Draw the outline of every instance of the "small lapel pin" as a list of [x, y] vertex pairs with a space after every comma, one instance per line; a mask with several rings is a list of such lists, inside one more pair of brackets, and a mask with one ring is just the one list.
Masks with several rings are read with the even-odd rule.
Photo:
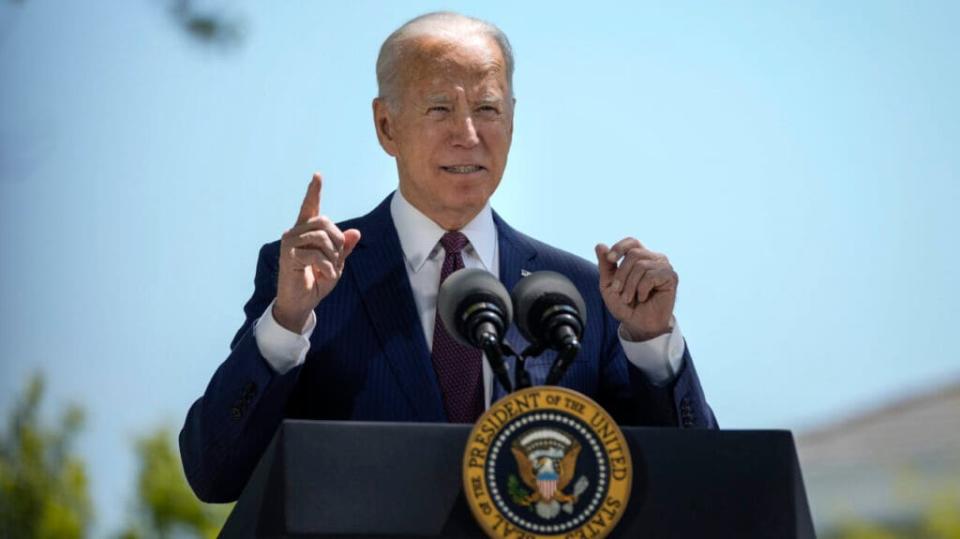
[[531, 273], [529, 270], [525, 269], [521, 269], [520, 271], [521, 277], [526, 277], [530, 275]]

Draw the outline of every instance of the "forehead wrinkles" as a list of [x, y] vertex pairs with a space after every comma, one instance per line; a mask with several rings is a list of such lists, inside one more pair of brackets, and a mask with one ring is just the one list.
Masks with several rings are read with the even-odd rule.
[[460, 80], [455, 77], [450, 78], [441, 76], [434, 77], [426, 84], [420, 87], [413, 85], [410, 89], [414, 96], [425, 99], [431, 102], [435, 102], [455, 100], [461, 89], [466, 98], [472, 101], [485, 102], [492, 102], [502, 100], [505, 92], [498, 83], [497, 79], [492, 72], [485, 75], [482, 74], [470, 81]]
[[476, 36], [481, 39], [454, 40], [431, 38], [422, 38], [414, 40], [404, 48], [403, 85], [410, 87], [425, 83], [433, 86], [451, 83], [463, 85], [465, 89], [479, 91], [488, 95], [490, 83], [499, 88], [504, 71], [503, 58], [496, 44], [484, 36]]

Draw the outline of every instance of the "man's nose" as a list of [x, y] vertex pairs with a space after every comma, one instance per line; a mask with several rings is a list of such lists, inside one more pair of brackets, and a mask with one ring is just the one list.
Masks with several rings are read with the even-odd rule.
[[479, 137], [472, 116], [469, 114], [460, 113], [456, 119], [453, 127], [452, 140], [453, 145], [461, 147], [470, 148], [479, 144]]

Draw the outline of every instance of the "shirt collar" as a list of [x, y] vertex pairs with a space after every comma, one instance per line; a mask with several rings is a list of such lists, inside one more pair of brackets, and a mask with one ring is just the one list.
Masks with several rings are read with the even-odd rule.
[[[436, 253], [435, 249], [439, 249], [438, 242], [446, 231], [406, 200], [398, 189], [394, 193], [390, 206], [391, 214], [405, 258], [411, 269], [416, 273], [422, 268], [424, 263]], [[497, 234], [489, 202], [481, 210], [461, 231], [471, 243], [466, 250], [472, 249], [475, 255], [479, 258], [485, 269], [491, 271], [496, 246]]]

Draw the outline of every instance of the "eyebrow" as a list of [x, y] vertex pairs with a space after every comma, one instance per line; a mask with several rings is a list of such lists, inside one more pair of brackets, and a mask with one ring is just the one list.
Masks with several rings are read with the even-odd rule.
[[[426, 102], [433, 104], [447, 104], [453, 101], [449, 96], [442, 94], [435, 94], [426, 96]], [[489, 94], [483, 96], [475, 102], [482, 105], [497, 104], [504, 102], [502, 98], [495, 95]]]
[[504, 101], [501, 97], [493, 95], [486, 95], [477, 100], [478, 104], [485, 105], [494, 105], [502, 103]]

